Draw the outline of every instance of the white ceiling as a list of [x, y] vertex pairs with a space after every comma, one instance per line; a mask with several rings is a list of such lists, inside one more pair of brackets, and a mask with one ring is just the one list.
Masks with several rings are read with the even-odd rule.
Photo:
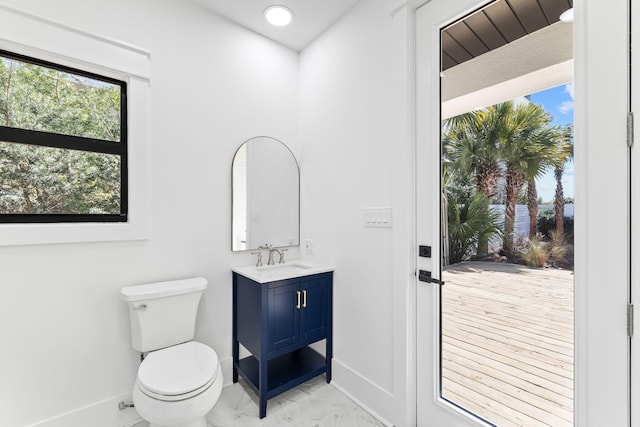
[[[210, 10], [264, 36], [295, 50], [300, 51], [328, 28], [360, 0], [193, 0]], [[284, 5], [294, 12], [293, 22], [285, 27], [276, 27], [269, 24], [264, 19], [263, 12], [267, 7], [274, 4]]]

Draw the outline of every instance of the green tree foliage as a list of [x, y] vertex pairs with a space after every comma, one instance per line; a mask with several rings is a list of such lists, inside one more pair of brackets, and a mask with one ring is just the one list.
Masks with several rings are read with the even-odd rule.
[[[538, 228], [541, 235], [547, 238], [551, 238], [552, 233], [557, 230], [557, 219], [554, 210], [544, 210], [539, 213], [537, 220]], [[563, 235], [565, 239], [572, 239], [574, 228], [574, 222], [573, 217], [563, 217], [564, 226], [562, 235]]]
[[[526, 102], [518, 103], [509, 101], [447, 119], [443, 124], [442, 142], [443, 146], [443, 190], [445, 194], [454, 196], [459, 200], [471, 200], [474, 194], [481, 194], [496, 203], [505, 205], [504, 229], [502, 234], [503, 248], [509, 257], [513, 259], [515, 212], [517, 203], [527, 204], [530, 218], [529, 238], [535, 238], [537, 231], [538, 199], [536, 181], [548, 167], [562, 170], [567, 160], [567, 132], [564, 128], [551, 125], [552, 118], [541, 106]], [[481, 245], [478, 249], [478, 254], [485, 254], [488, 250]]]
[[471, 259], [477, 252], [480, 247], [487, 246], [489, 239], [495, 236], [502, 236], [500, 214], [490, 209], [488, 197], [476, 192], [469, 200], [460, 200], [450, 194], [447, 197], [448, 236], [449, 252], [449, 260], [451, 264]]
[[[13, 143], [0, 141], [0, 214], [120, 214], [120, 157], [115, 155]], [[49, 68], [6, 58], [0, 58], [0, 125], [16, 128], [79, 136], [120, 143], [120, 87], [95, 81]]]
[[564, 233], [564, 209], [565, 203], [564, 190], [562, 180], [565, 165], [573, 158], [573, 126], [570, 125], [565, 128], [564, 138], [559, 143], [554, 165], [554, 176], [556, 180], [556, 188], [554, 202], [556, 233], [562, 236]]
[[537, 193], [535, 189], [535, 181], [553, 161], [557, 145], [562, 136], [562, 132], [559, 127], [550, 125], [552, 118], [541, 106], [530, 103], [522, 103], [515, 105], [511, 100], [493, 107], [505, 110], [502, 117], [505, 121], [505, 132], [501, 141], [500, 150], [505, 166], [505, 181], [506, 191], [503, 248], [509, 257], [513, 257], [514, 230], [516, 206], [519, 193], [525, 184], [532, 182], [529, 193], [529, 199], [534, 207], [529, 209], [531, 220], [534, 226], [537, 213]]
[[444, 155], [454, 166], [456, 175], [458, 174], [470, 177], [475, 183], [477, 191], [489, 198], [493, 198], [498, 190], [498, 181], [502, 174], [501, 165], [500, 142], [504, 133], [504, 124], [503, 111], [493, 107], [487, 109], [477, 110], [447, 119], [444, 121], [443, 142]]

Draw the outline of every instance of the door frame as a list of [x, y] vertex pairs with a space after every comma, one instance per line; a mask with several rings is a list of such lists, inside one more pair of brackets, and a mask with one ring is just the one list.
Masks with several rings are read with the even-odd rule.
[[[640, 221], [633, 219], [633, 214], [640, 212], [640, 195], [637, 190], [640, 186], [640, 171], [638, 167], [640, 163], [640, 153], [635, 142], [630, 149], [631, 162], [630, 166], [631, 182], [631, 222], [631, 260], [629, 273], [631, 282], [629, 300], [630, 304], [634, 304], [634, 297], [640, 294], [640, 275], [636, 273], [640, 269], [632, 267], [640, 263]], [[630, 417], [630, 426], [640, 426], [640, 359], [636, 357], [630, 357]], [[640, 7], [633, 8], [629, 5], [631, 18], [631, 46], [640, 46], [640, 32], [636, 29], [640, 19]], [[630, 79], [632, 83], [640, 80], [640, 55], [630, 55], [631, 73]], [[636, 337], [640, 330], [633, 326], [635, 318], [631, 318], [631, 327], [636, 330], [633, 334], [636, 338], [630, 338], [630, 356], [640, 355], [640, 340]], [[636, 85], [630, 84], [631, 88], [630, 99], [630, 111], [635, 111], [640, 103], [640, 92]], [[633, 133], [637, 135], [637, 131], [632, 129]], [[632, 126], [636, 128], [635, 124], [636, 118]]]
[[[575, 0], [574, 43], [574, 87], [577, 101], [575, 107], [575, 233], [575, 378], [574, 423], [579, 426], [630, 425], [629, 360], [629, 340], [627, 336], [627, 306], [629, 295], [629, 229], [629, 175], [626, 167], [628, 156], [626, 141], [626, 119], [629, 106], [628, 37], [627, 26], [618, 24], [629, 22], [629, 2], [618, 3], [616, 9], [611, 8], [612, 2], [591, 2]], [[448, 425], [477, 425], [470, 416], [438, 398], [438, 368], [434, 361], [438, 351], [439, 290], [427, 287], [416, 280], [417, 307], [431, 307], [431, 312], [415, 308], [416, 392], [418, 426], [426, 411], [431, 422], [438, 413], [450, 420]], [[417, 18], [416, 23], [416, 117], [416, 186], [420, 195], [419, 181], [428, 175], [425, 164], [433, 170], [436, 157], [439, 172], [439, 147], [436, 156], [422, 158], [420, 141], [427, 137], [439, 139], [439, 131], [432, 125], [439, 122], [439, 96], [438, 73], [435, 67], [429, 69], [429, 62], [436, 63], [440, 47], [432, 38], [428, 58], [417, 54], [421, 45], [420, 37], [426, 30]], [[439, 213], [432, 211], [425, 215], [423, 203], [418, 199], [416, 205], [423, 225], [416, 221], [417, 244], [431, 244], [433, 250], [433, 260], [439, 260]], [[451, 18], [461, 17], [484, 2], [465, 0], [464, 4], [450, 2], [444, 8]], [[428, 269], [437, 275], [440, 268], [435, 262], [415, 257], [416, 269]], [[425, 4], [433, 9], [441, 0], [415, 2], [416, 9]], [[430, 127], [419, 117], [428, 117], [433, 123]], [[610, 211], [611, 200], [615, 201], [616, 211]], [[429, 322], [428, 331], [420, 325]]]

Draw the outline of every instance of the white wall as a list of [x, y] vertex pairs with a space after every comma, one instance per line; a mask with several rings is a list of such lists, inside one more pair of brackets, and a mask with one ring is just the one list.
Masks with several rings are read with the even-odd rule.
[[[400, 83], [407, 79], [408, 21], [391, 13], [393, 0], [363, 1], [299, 55], [187, 3], [168, 0], [93, 0], [68, 0], [63, 8], [47, 0], [0, 0], [5, 4], [94, 33], [144, 47], [152, 52], [150, 181], [152, 201], [150, 238], [145, 241], [0, 248], [0, 279], [5, 293], [0, 300], [0, 329], [5, 351], [0, 354], [0, 399], [12, 405], [0, 411], [0, 425], [25, 425], [50, 418], [130, 392], [139, 358], [129, 345], [127, 311], [118, 297], [120, 286], [194, 275], [205, 275], [211, 283], [200, 309], [197, 338], [213, 347], [227, 364], [231, 355], [231, 265], [249, 264], [249, 255], [230, 253], [230, 166], [235, 151], [244, 140], [257, 135], [270, 135], [291, 146], [301, 165], [301, 239], [315, 239], [315, 253], [306, 257], [335, 265], [334, 312], [334, 383], [388, 421], [399, 426], [410, 425], [411, 400], [410, 321], [411, 247], [411, 159], [404, 101]], [[393, 229], [363, 227], [363, 207], [393, 207]], [[286, 255], [296, 259], [297, 249]]]
[[[152, 56], [149, 180], [152, 200], [149, 237], [146, 241], [0, 247], [0, 336], [3, 344], [0, 359], [0, 426], [19, 426], [38, 422], [88, 406], [122, 395], [131, 391], [139, 357], [130, 347], [127, 312], [118, 295], [121, 286], [202, 274], [210, 282], [200, 308], [197, 338], [215, 348], [227, 365], [231, 356], [231, 266], [250, 263], [249, 254], [231, 254], [230, 245], [231, 162], [236, 149], [245, 140], [256, 135], [270, 135], [285, 142], [298, 155], [298, 54], [241, 28], [187, 2], [164, 0], [68, 0], [63, 3], [44, 0], [4, 0], [0, 3], [90, 32], [147, 48]], [[117, 408], [109, 405], [106, 416], [95, 418], [90, 426], [113, 426]]]
[[[314, 254], [304, 256], [335, 265], [334, 282], [334, 383], [386, 420], [396, 425], [408, 425], [407, 416], [410, 408], [407, 337], [410, 329], [406, 314], [411, 275], [411, 240], [406, 234], [407, 218], [411, 218], [411, 159], [405, 156], [409, 144], [406, 132], [406, 105], [402, 105], [403, 83], [408, 77], [397, 71], [406, 67], [398, 53], [408, 50], [408, 38], [402, 39], [409, 22], [392, 14], [392, 0], [370, 0], [358, 4], [342, 19], [301, 52], [300, 59], [300, 137], [302, 144], [300, 161], [302, 194], [302, 240], [309, 238], [315, 241]], [[363, 223], [363, 207], [392, 207], [393, 228], [364, 228]]]

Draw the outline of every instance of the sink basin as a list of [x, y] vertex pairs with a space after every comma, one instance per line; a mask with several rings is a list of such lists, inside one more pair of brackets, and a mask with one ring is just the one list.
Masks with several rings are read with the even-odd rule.
[[296, 260], [282, 264], [268, 265], [259, 267], [253, 266], [235, 267], [231, 270], [259, 283], [264, 283], [316, 274], [333, 271], [332, 267], [324, 266], [307, 261]]
[[305, 264], [298, 262], [292, 262], [290, 263], [286, 263], [267, 266], [256, 267], [257, 271], [264, 273], [277, 272], [281, 273], [286, 272], [296, 273], [304, 271], [313, 267], [311, 265]]

